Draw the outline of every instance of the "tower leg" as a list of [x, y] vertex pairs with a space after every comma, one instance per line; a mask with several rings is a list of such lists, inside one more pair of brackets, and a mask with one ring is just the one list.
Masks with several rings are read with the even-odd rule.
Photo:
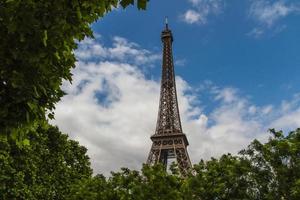
[[186, 148], [177, 148], [175, 149], [177, 164], [182, 175], [185, 176], [188, 174], [189, 170], [191, 170], [191, 162], [190, 162], [188, 154]]
[[[169, 159], [174, 157], [177, 162], [177, 164], [179, 169], [182, 176], [187, 176], [187, 175], [191, 169], [191, 164], [186, 147], [185, 146], [181, 144], [176, 144], [179, 146], [176, 146], [173, 141], [173, 145], [169, 145], [168, 147], [161, 145], [156, 147], [153, 143], [148, 157], [147, 164], [151, 165], [159, 163], [162, 163], [165, 167], [167, 170], [168, 160]], [[161, 141], [160, 144], [163, 144], [163, 141]]]
[[160, 154], [160, 150], [158, 149], [154, 149], [153, 146], [153, 144], [149, 154], [147, 161], [148, 166], [149, 165], [152, 165], [158, 162], [159, 160]]

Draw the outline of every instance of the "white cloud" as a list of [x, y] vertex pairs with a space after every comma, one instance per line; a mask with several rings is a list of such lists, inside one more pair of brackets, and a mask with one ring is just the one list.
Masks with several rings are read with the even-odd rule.
[[258, 114], [261, 109], [260, 108], [251, 104], [246, 98], [239, 96], [237, 89], [231, 88], [223, 88], [217, 87], [211, 84], [208, 84], [201, 89], [202, 92], [206, 91], [210, 92], [216, 104], [212, 111], [206, 115], [206, 123], [201, 132], [201, 134], [194, 135], [198, 128], [191, 129], [190, 133], [192, 136], [192, 140], [197, 142], [191, 142], [191, 148], [192, 158], [194, 162], [199, 161], [200, 158], [208, 159], [212, 156], [218, 156], [227, 152], [236, 153], [247, 146], [254, 138], [265, 139], [267, 135], [265, 125], [260, 121], [264, 115]]
[[253, 36], [255, 38], [259, 38], [264, 34], [265, 30], [262, 28], [261, 28], [255, 27], [257, 28], [253, 28], [250, 32], [247, 33], [248, 36]]
[[230, 103], [237, 100], [236, 98], [237, 98], [236, 96], [237, 90], [233, 88], [225, 88], [221, 90], [217, 89], [215, 89], [213, 90], [216, 95], [215, 98], [215, 100], [221, 100], [227, 103]]
[[270, 123], [270, 127], [278, 129], [282, 129], [287, 132], [295, 129], [300, 127], [300, 105], [299, 107], [300, 101], [300, 94], [295, 94], [292, 100], [288, 101], [282, 101], [281, 105], [276, 114], [274, 115], [276, 116]]
[[77, 67], [74, 71], [74, 82], [72, 86], [65, 85], [64, 89], [68, 93], [57, 106], [56, 113], [56, 122], [61, 129], [69, 133], [71, 137], [77, 139], [84, 145], [88, 147], [93, 166], [96, 172], [108, 172], [111, 170], [116, 170], [122, 166], [136, 167], [145, 160], [145, 154], [150, 142], [149, 137], [153, 130], [153, 125], [155, 122], [156, 112], [148, 109], [151, 108], [157, 108], [156, 103], [158, 99], [159, 87], [158, 83], [150, 80], [146, 80], [140, 70], [134, 66], [122, 63], [112, 62], [102, 62], [92, 63], [78, 62]]
[[101, 37], [98, 35], [96, 38], [98, 42], [95, 42], [95, 40], [88, 38], [81, 42], [77, 50], [76, 51], [76, 55], [78, 59], [83, 61], [93, 59], [97, 59], [97, 60], [101, 59], [117, 61], [125, 61], [128, 63], [139, 65], [146, 64], [150, 64], [156, 61], [161, 59], [161, 55], [152, 53], [148, 50], [140, 48], [138, 44], [131, 42], [129, 42], [124, 38], [116, 36], [112, 38], [113, 42], [111, 47], [105, 47], [98, 41], [101, 41]]
[[282, 18], [297, 10], [295, 6], [293, 5], [287, 5], [286, 1], [276, 1], [272, 3], [270, 1], [264, 0], [254, 0], [251, 5], [249, 13], [251, 17], [252, 17], [261, 23], [262, 23], [270, 27], [271, 26], [277, 21]]
[[175, 59], [174, 64], [176, 67], [181, 66], [185, 66], [187, 62], [187, 60], [185, 59]]
[[[268, 29], [270, 29], [275, 26], [278, 21], [292, 14], [299, 13], [300, 9], [300, 8], [299, 4], [294, 3], [290, 3], [286, 0], [268, 1], [270, 0], [252, 0], [251, 3], [249, 11], [249, 16], [257, 22], [258, 22], [258, 27], [253, 28], [248, 34], [248, 35], [253, 36], [257, 38], [261, 37], [265, 32]], [[277, 32], [281, 31], [286, 27], [284, 26], [280, 26], [274, 29]]]
[[[96, 40], [84, 40], [76, 54], [80, 55], [84, 49], [86, 56], [80, 57], [73, 72], [73, 84], [64, 83], [63, 88], [67, 93], [57, 105], [54, 124], [58, 125], [61, 130], [69, 134], [71, 138], [75, 139], [88, 148], [88, 153], [91, 158], [92, 166], [95, 173], [103, 173], [107, 174], [111, 171], [115, 171], [124, 166], [139, 170], [141, 165], [146, 159], [151, 146], [150, 136], [154, 133], [158, 107], [160, 85], [159, 81], [148, 79], [138, 65], [145, 62], [136, 61], [134, 57], [141, 52], [148, 52], [143, 57], [150, 57], [154, 54], [147, 50], [143, 50], [139, 45], [130, 42], [123, 38], [114, 37], [112, 47], [107, 47]], [[284, 101], [279, 108], [267, 105], [262, 107], [254, 105], [246, 98], [242, 97], [237, 89], [227, 87], [223, 88], [215, 86], [212, 82], [204, 84], [200, 90], [201, 94], [207, 91], [215, 105], [211, 112], [205, 113], [199, 103], [199, 93], [180, 77], [176, 77], [179, 106], [183, 128], [190, 142], [189, 150], [191, 159], [195, 164], [202, 158], [206, 159], [212, 156], [218, 156], [227, 152], [236, 153], [247, 145], [255, 138], [267, 139], [266, 129], [271, 127], [280, 128], [285, 128], [289, 126], [300, 126], [300, 121], [299, 96], [295, 96], [293, 101]], [[94, 50], [97, 45], [101, 46], [103, 50], [100, 57], [106, 61], [95, 59], [96, 54]], [[147, 60], [147, 65], [152, 65], [157, 59]], [[115, 55], [107, 55], [115, 51]], [[127, 49], [125, 53], [122, 49]]]
[[189, 0], [192, 5], [192, 8], [194, 9], [188, 9], [185, 13], [181, 15], [181, 19], [185, 22], [189, 24], [193, 24], [195, 23], [202, 24], [206, 24], [209, 17], [209, 16], [213, 15], [217, 15], [221, 13], [223, 9], [224, 5], [224, 0]]
[[297, 128], [299, 128], [300, 122], [300, 108], [297, 108], [297, 110], [290, 112], [287, 114], [283, 115], [277, 119], [273, 122], [272, 123], [270, 127], [273, 127], [279, 129], [283, 129], [287, 131], [291, 131]]
[[268, 106], [264, 106], [261, 111], [262, 111], [263, 114], [270, 114], [273, 110], [273, 106], [271, 105], [266, 105]]
[[187, 10], [183, 16], [183, 20], [187, 23], [192, 24], [197, 22], [202, 21], [203, 22], [201, 23], [206, 23], [203, 21], [201, 19], [201, 15], [197, 12], [193, 10]]

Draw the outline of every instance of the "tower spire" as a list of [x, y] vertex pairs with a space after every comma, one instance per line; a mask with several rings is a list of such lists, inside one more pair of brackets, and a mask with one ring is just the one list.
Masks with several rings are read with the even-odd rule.
[[165, 27], [167, 31], [168, 29], [168, 17], [166, 15], [165, 20]]
[[175, 76], [173, 61], [172, 48], [173, 37], [171, 30], [168, 29], [168, 24], [166, 18], [166, 29], [162, 31], [161, 38], [163, 45], [162, 77], [161, 82], [161, 86], [159, 108], [158, 116], [155, 133], [150, 137], [153, 142], [148, 158], [147, 163], [151, 165], [159, 162], [167, 166], [168, 159], [175, 158], [177, 162], [179, 168], [182, 175], [185, 176], [191, 168], [191, 163], [188, 154], [187, 150], [188, 142], [186, 135], [183, 133], [181, 124], [177, 98]]

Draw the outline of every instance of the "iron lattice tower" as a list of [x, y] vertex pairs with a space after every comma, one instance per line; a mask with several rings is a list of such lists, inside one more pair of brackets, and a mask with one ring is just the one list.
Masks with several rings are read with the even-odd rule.
[[155, 164], [159, 162], [167, 166], [169, 158], [175, 158], [180, 171], [181, 175], [185, 176], [191, 168], [191, 163], [188, 154], [187, 150], [188, 142], [186, 135], [183, 133], [181, 123], [177, 99], [176, 87], [172, 51], [172, 46], [173, 38], [171, 30], [168, 28], [168, 24], [166, 20], [165, 30], [163, 30], [161, 34], [161, 38], [163, 45], [162, 80], [161, 78], [161, 83], [160, 100], [158, 116], [155, 134], [151, 136], [152, 146], [148, 157], [147, 164], [151, 165]]

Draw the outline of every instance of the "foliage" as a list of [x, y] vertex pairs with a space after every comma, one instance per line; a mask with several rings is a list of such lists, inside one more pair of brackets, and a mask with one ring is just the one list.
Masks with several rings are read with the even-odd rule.
[[[55, 105], [64, 94], [60, 87], [63, 80], [67, 80], [71, 81], [71, 70], [75, 65], [74, 49], [77, 47], [76, 42], [81, 40], [88, 36], [92, 36], [92, 31], [89, 24], [102, 17], [120, 4], [124, 8], [131, 4], [134, 4], [134, 0], [54, 0], [50, 1], [44, 0], [0, 0], [0, 135], [13, 134], [14, 137], [20, 137], [32, 128], [37, 126], [38, 120], [44, 120], [46, 112], [50, 119], [53, 118], [53, 112]], [[140, 9], [146, 9], [147, 0], [137, 0], [137, 7]]]
[[76, 184], [73, 184], [73, 187], [72, 187], [68, 196], [66, 199], [71, 200], [112, 200], [116, 199], [114, 192], [109, 184], [103, 175], [97, 175], [94, 177], [82, 180]]
[[182, 195], [180, 191], [181, 186], [183, 179], [176, 175], [166, 173], [164, 167], [161, 165], [159, 165], [152, 167], [145, 165], [142, 170], [143, 178], [144, 179], [143, 186], [146, 195], [145, 195], [143, 199], [156, 200], [182, 199]]
[[247, 149], [240, 152], [240, 156], [224, 155], [219, 159], [212, 159], [206, 162], [202, 161], [194, 167], [196, 175], [188, 178], [184, 187], [185, 196], [189, 199], [194, 199], [209, 200], [213, 199], [224, 200], [231, 199], [272, 200], [276, 199], [287, 200], [295, 200], [300, 198], [300, 180], [300, 129], [291, 132], [285, 137], [281, 131], [272, 130], [270, 130], [273, 135], [267, 143], [263, 144], [256, 140], [251, 143]]
[[241, 151], [240, 155], [236, 156], [228, 154], [221, 156], [219, 159], [213, 158], [207, 161], [201, 161], [194, 166], [194, 172], [184, 179], [180, 177], [176, 171], [176, 166], [172, 166], [174, 173], [168, 174], [161, 165], [150, 167], [145, 165], [140, 172], [124, 168], [121, 172], [113, 173], [111, 177], [106, 179], [102, 176], [97, 176], [92, 179], [75, 186], [70, 198], [76, 200], [83, 199], [94, 200], [98, 199], [113, 200], [166, 200], [170, 199], [179, 200], [272, 200], [276, 199], [285, 200], [294, 200], [299, 199], [300, 189], [300, 128], [284, 136], [281, 132], [271, 131], [273, 135], [266, 144], [262, 144], [256, 140], [251, 143], [247, 149]]
[[144, 165], [142, 171], [140, 172], [123, 168], [121, 172], [113, 173], [111, 177], [107, 180], [101, 175], [96, 176], [92, 180], [83, 182], [79, 187], [78, 185], [72, 190], [78, 192], [73, 192], [69, 198], [71, 200], [78, 200], [82, 199], [95, 200], [138, 200], [158, 200], [183, 199], [180, 189], [183, 179], [175, 175], [169, 174], [166, 173], [162, 165], [158, 165], [151, 167]]
[[284, 136], [282, 131], [276, 131], [273, 128], [269, 131], [274, 135], [265, 145], [256, 140], [250, 145], [248, 149], [241, 152], [242, 155], [249, 158], [251, 165], [250, 173], [252, 171], [257, 184], [264, 187], [259, 189], [259, 197], [266, 199], [282, 199], [295, 200], [300, 198], [300, 150], [300, 129], [291, 132], [286, 136]]
[[20, 200], [24, 199], [37, 200], [42, 199], [46, 200], [59, 199], [65, 199], [65, 195], [69, 193], [71, 185], [72, 185], [83, 179], [90, 178], [92, 173], [88, 156], [86, 154], [86, 148], [79, 145], [78, 142], [68, 139], [68, 136], [59, 132], [57, 127], [53, 127], [45, 123], [39, 126], [35, 132], [30, 132], [28, 135], [30, 139], [30, 145], [24, 145], [18, 146], [12, 139], [0, 139], [0, 199], [6, 200], [7, 199], [11, 200], [16, 199]]
[[18, 145], [12, 140], [2, 139], [0, 146], [0, 199], [34, 199], [103, 200], [167, 200], [171, 199], [178, 200], [250, 200], [271, 200], [275, 199], [286, 200], [295, 200], [300, 198], [300, 128], [286, 136], [280, 131], [271, 130], [272, 136], [267, 143], [263, 144], [256, 140], [251, 143], [247, 149], [241, 151], [239, 156], [227, 154], [222, 156], [218, 159], [214, 158], [207, 161], [201, 161], [194, 166], [194, 172], [185, 178], [180, 177], [176, 166], [172, 165], [172, 173], [167, 173], [162, 165], [150, 166], [144, 165], [141, 171], [130, 170], [124, 167], [120, 172], [112, 172], [110, 177], [106, 178], [102, 175], [91, 176], [90, 164], [84, 147], [79, 146], [77, 142], [68, 139], [66, 135], [60, 133], [57, 128], [44, 123], [34, 132], [30, 132], [30, 145]]
[[204, 162], [203, 160], [198, 164], [194, 166], [195, 172], [195, 176], [190, 176], [187, 180], [186, 184], [184, 188], [186, 199], [199, 199], [203, 200], [222, 199], [252, 199], [249, 190], [249, 186], [251, 184], [247, 178], [247, 173], [249, 169], [247, 161], [235, 156], [229, 155], [224, 155], [219, 159], [212, 158], [211, 160]]

